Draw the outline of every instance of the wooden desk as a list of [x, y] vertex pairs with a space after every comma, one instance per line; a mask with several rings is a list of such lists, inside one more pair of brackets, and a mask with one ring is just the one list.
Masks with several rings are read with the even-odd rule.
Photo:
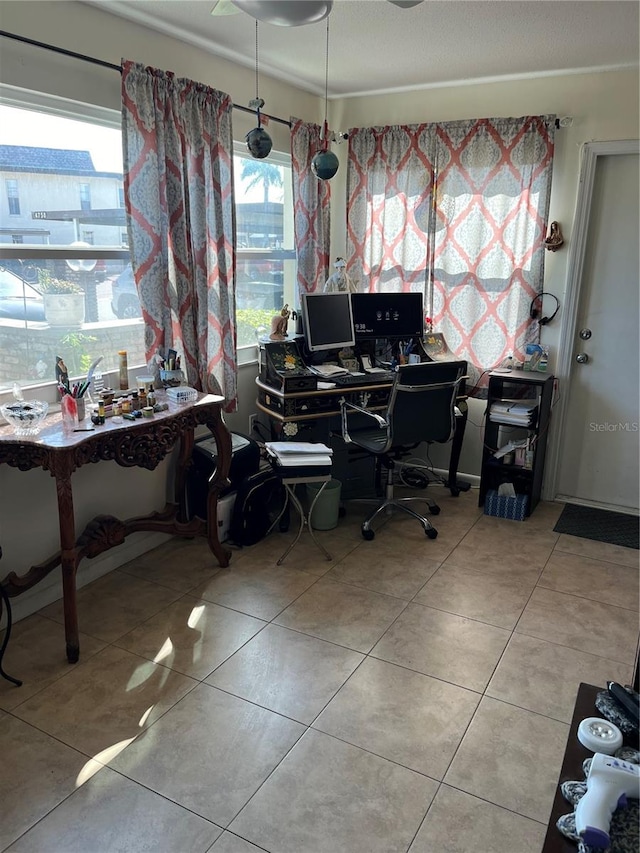
[[[14, 597], [34, 586], [55, 568], [61, 564], [67, 659], [73, 664], [79, 657], [79, 645], [76, 588], [76, 571], [83, 557], [93, 557], [123, 542], [131, 532], [150, 531], [183, 536], [206, 536], [211, 550], [221, 566], [228, 566], [230, 554], [219, 542], [217, 523], [217, 500], [219, 491], [227, 485], [232, 453], [231, 436], [222, 418], [223, 397], [201, 394], [196, 402], [179, 404], [170, 402], [162, 392], [158, 392], [158, 402], [169, 402], [169, 409], [146, 418], [116, 423], [111, 419], [91, 432], [70, 432], [63, 429], [60, 414], [49, 415], [37, 436], [16, 436], [11, 426], [0, 428], [0, 462], [24, 470], [39, 467], [50, 472], [56, 481], [60, 536], [60, 550], [46, 561], [31, 567], [23, 577], [11, 572], [0, 582], [9, 597]], [[175, 476], [174, 501], [157, 512], [123, 521], [109, 515], [97, 515], [76, 540], [71, 476], [75, 470], [88, 463], [112, 460], [122, 467], [140, 467], [153, 471], [177, 444], [179, 448]], [[218, 450], [218, 467], [210, 487], [207, 506], [207, 520], [195, 518], [188, 522], [186, 502], [186, 473], [191, 461], [195, 427], [206, 425], [215, 437]], [[92, 426], [88, 418], [81, 425]]]
[[[364, 376], [362, 385], [343, 387], [338, 386], [327, 390], [315, 390], [296, 392], [285, 392], [268, 384], [257, 377], [258, 397], [256, 401], [257, 408], [268, 415], [272, 423], [272, 439], [281, 441], [287, 434], [287, 425], [294, 425], [297, 429], [297, 424], [340, 416], [339, 400], [342, 397], [358, 405], [363, 405], [363, 397], [367, 401], [364, 405], [375, 412], [386, 409], [393, 382], [368, 384]], [[467, 397], [462, 395], [456, 404], [460, 414], [455, 420], [455, 430], [451, 444], [451, 448], [448, 478], [445, 484], [454, 496], [469, 488], [469, 484], [457, 481], [457, 472], [468, 414]]]

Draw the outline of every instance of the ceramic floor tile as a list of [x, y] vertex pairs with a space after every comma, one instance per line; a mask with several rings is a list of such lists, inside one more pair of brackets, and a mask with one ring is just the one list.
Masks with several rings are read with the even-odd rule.
[[558, 534], [550, 533], [535, 527], [526, 527], [526, 523], [482, 516], [447, 558], [447, 563], [458, 567], [467, 568], [486, 574], [507, 575], [512, 578], [517, 577], [526, 582], [536, 582], [548, 559], [558, 538]]
[[546, 831], [545, 825], [489, 803], [442, 784], [413, 843], [409, 849], [409, 853], [467, 853], [474, 851], [489, 853], [536, 853], [542, 848]]
[[514, 634], [511, 639], [486, 691], [486, 695], [568, 723], [571, 721], [578, 688], [581, 682], [604, 687], [609, 679], [628, 684], [632, 676], [632, 665], [620, 663], [524, 635]]
[[507, 629], [513, 629], [525, 606], [534, 587], [535, 582], [483, 574], [467, 569], [445, 564], [433, 576], [418, 593], [412, 601]]
[[370, 853], [405, 853], [437, 789], [437, 782], [320, 733], [309, 730], [228, 828], [267, 850], [283, 853], [334, 853], [338, 851], [366, 851]]
[[384, 594], [393, 596], [409, 601], [437, 569], [440, 563], [425, 556], [427, 549], [422, 546], [401, 550], [394, 544], [388, 544], [382, 541], [376, 545], [375, 561], [371, 560], [371, 549], [366, 547], [368, 543], [364, 542], [345, 557], [328, 573], [327, 577]]
[[265, 622], [227, 608], [187, 595], [118, 640], [115, 645], [201, 681], [218, 666], [265, 626]]
[[401, 600], [323, 578], [275, 619], [277, 624], [366, 653], [368, 652], [407, 604]]
[[445, 777], [446, 784], [547, 825], [569, 730], [567, 725], [490, 698], [483, 698]]
[[[179, 592], [116, 570], [96, 580], [79, 590], [77, 594], [79, 629], [92, 636], [112, 643], [180, 597]], [[44, 615], [60, 623], [64, 622], [62, 601], [60, 600], [40, 611]]]
[[561, 534], [555, 547], [555, 551], [560, 551], [627, 566], [638, 569], [640, 557], [640, 551], [633, 549], [593, 540], [576, 537], [565, 534]]
[[11, 853], [79, 853], [104, 853], [117, 850], [152, 850], [156, 853], [174, 853], [179, 850], [191, 853], [205, 853], [221, 832], [220, 828], [183, 808], [106, 768], [102, 768], [95, 776], [67, 799], [11, 847]]
[[516, 627], [516, 632], [540, 638], [581, 651], [629, 664], [633, 663], [636, 652], [638, 636], [638, 616], [637, 612], [542, 588], [536, 588]]
[[193, 595], [267, 621], [271, 620], [313, 584], [318, 580], [314, 575], [283, 566], [278, 566], [270, 560], [254, 561], [249, 558], [250, 562], [243, 560], [222, 570], [208, 582], [192, 590]]
[[365, 657], [361, 654], [327, 642], [274, 625], [269, 625], [207, 678], [205, 682], [303, 723], [310, 724]]
[[603, 603], [635, 610], [639, 610], [639, 598], [640, 588], [638, 568], [625, 566], [576, 555], [554, 552], [551, 556], [538, 582], [538, 586], [572, 594]]
[[478, 694], [427, 676], [387, 663], [369, 658], [363, 663], [313, 724], [314, 728], [438, 780], [442, 779], [480, 699]]
[[510, 636], [506, 630], [421, 605], [409, 604], [407, 608], [376, 645], [371, 653], [373, 657], [388, 661], [472, 690], [482, 692], [487, 684]]
[[174, 538], [165, 544], [141, 555], [134, 560], [120, 567], [119, 571], [162, 585], [181, 592], [188, 592], [198, 585], [210, 579], [220, 568], [216, 558], [210, 550], [206, 539], [201, 537], [190, 540]]
[[145, 736], [115, 758], [111, 766], [120, 772], [205, 818], [225, 827], [246, 803], [305, 730], [300, 724], [204, 684], [200, 684], [145, 732]]
[[[22, 686], [18, 687], [0, 677], [0, 708], [11, 710], [56, 680], [68, 674], [73, 670], [66, 658], [64, 628], [58, 623], [37, 614], [31, 616], [13, 624], [9, 642], [2, 663], [5, 672], [23, 682]], [[80, 633], [81, 661], [87, 661], [105, 646], [104, 642]], [[5, 635], [0, 632], [0, 643]]]
[[171, 670], [120, 649], [110, 646], [92, 657], [89, 661], [76, 664], [70, 673], [14, 709], [14, 714], [67, 744], [106, 763], [112, 753], [124, 748], [196, 684], [193, 680]]
[[[281, 565], [293, 570], [300, 570], [317, 577], [323, 576], [340, 560], [361, 543], [361, 538], [335, 529], [330, 531], [314, 531], [315, 538], [324, 546], [331, 556], [331, 561], [327, 558], [314, 542], [307, 530], [304, 530], [299, 540]], [[290, 531], [286, 533], [275, 532], [252, 548], [242, 553], [242, 566], [261, 565], [268, 561], [275, 564], [295, 538], [295, 532]]]
[[365, 544], [373, 555], [377, 546], [383, 542], [398, 545], [402, 550], [406, 547], [425, 546], [424, 557], [437, 562], [441, 562], [448, 557], [473, 526], [473, 522], [463, 517], [445, 517], [441, 515], [430, 518], [438, 532], [437, 538], [433, 540], [426, 536], [422, 527], [416, 520], [404, 515], [395, 515], [384, 524], [376, 535], [375, 541]]
[[264, 853], [264, 848], [259, 848], [226, 830], [213, 845], [209, 853]]
[[2, 806], [2, 817], [0, 821], [0, 851], [4, 849], [74, 791], [81, 783], [81, 779], [100, 769], [101, 765], [87, 760], [87, 757], [18, 719], [0, 711], [0, 754], [2, 758], [2, 771], [0, 775], [0, 802]]

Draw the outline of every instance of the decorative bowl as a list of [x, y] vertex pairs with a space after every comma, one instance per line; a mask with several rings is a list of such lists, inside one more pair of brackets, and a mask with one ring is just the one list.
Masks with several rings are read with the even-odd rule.
[[48, 411], [48, 403], [43, 401], [34, 401], [16, 401], [4, 404], [0, 406], [0, 413], [3, 417], [14, 429], [15, 434], [20, 435], [36, 435], [39, 431]]

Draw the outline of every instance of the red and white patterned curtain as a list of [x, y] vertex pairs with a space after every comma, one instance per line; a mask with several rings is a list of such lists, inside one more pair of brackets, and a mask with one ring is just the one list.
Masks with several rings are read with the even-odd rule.
[[352, 278], [361, 277], [360, 290], [424, 290], [426, 310], [436, 330], [442, 332], [452, 352], [483, 371], [500, 364], [508, 354], [523, 360], [525, 344], [537, 338], [540, 328], [529, 316], [530, 300], [543, 289], [544, 242], [551, 185], [555, 116], [474, 120], [401, 127], [364, 129], [350, 132], [348, 178], [348, 268]]
[[294, 233], [297, 256], [297, 281], [299, 293], [321, 291], [328, 277], [330, 242], [330, 181], [320, 180], [313, 174], [310, 165], [315, 154], [322, 150], [321, 127], [291, 117], [291, 146], [294, 210]]
[[232, 100], [226, 94], [167, 72], [122, 60], [122, 123], [125, 199], [132, 264], [145, 322], [145, 346], [148, 360], [162, 348], [172, 348], [181, 354], [187, 382], [191, 387], [225, 396], [225, 411], [235, 411], [237, 382], [235, 304], [233, 283], [235, 219], [233, 180]]

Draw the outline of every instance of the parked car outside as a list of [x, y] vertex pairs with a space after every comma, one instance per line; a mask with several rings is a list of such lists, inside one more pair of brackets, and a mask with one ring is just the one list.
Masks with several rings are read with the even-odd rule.
[[132, 319], [141, 317], [142, 313], [131, 264], [128, 264], [122, 273], [112, 281], [112, 295], [111, 308], [116, 317], [120, 319]]
[[0, 268], [0, 319], [11, 319], [25, 321], [45, 321], [44, 300], [41, 294], [26, 281], [14, 273], [4, 268]]

